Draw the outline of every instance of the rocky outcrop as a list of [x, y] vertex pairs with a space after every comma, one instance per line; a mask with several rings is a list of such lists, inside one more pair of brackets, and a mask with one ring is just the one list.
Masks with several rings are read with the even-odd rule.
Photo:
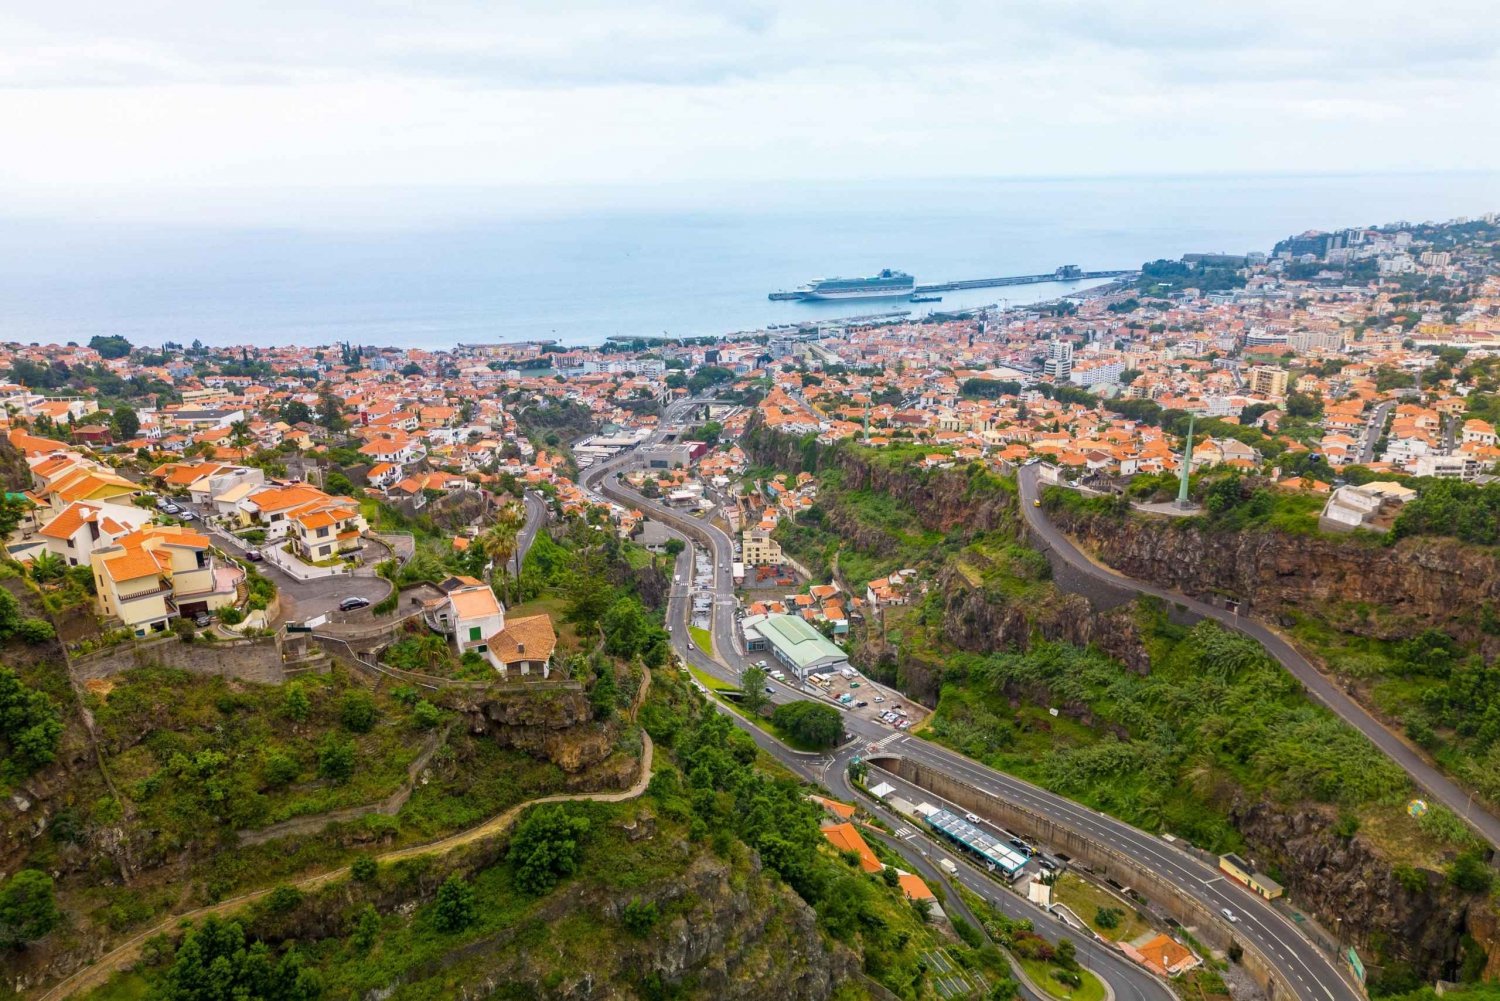
[[607, 760], [614, 751], [619, 737], [619, 724], [595, 721], [587, 693], [574, 688], [534, 693], [490, 694], [460, 706], [472, 734], [486, 736], [502, 747], [517, 749], [551, 762], [570, 775], [582, 772]]
[[1497, 971], [1500, 936], [1496, 936], [1496, 916], [1491, 904], [1455, 890], [1440, 873], [1422, 869], [1400, 869], [1370, 847], [1359, 834], [1345, 838], [1335, 831], [1336, 818], [1328, 808], [1292, 807], [1264, 802], [1238, 803], [1230, 812], [1258, 865], [1283, 872], [1298, 905], [1324, 917], [1331, 931], [1356, 944], [1367, 957], [1379, 953], [1387, 960], [1404, 961], [1429, 979], [1455, 976], [1454, 962], [1462, 935], [1469, 934], [1489, 951], [1492, 976]]
[[1494, 646], [1486, 655], [1500, 652], [1500, 642], [1481, 631], [1482, 613], [1500, 608], [1500, 556], [1495, 551], [1440, 538], [1410, 538], [1389, 546], [1353, 536], [1291, 535], [1270, 530], [1218, 532], [1192, 520], [1083, 514], [1061, 508], [1050, 513], [1052, 520], [1119, 572], [1196, 596], [1217, 594], [1246, 600], [1262, 618], [1275, 619], [1288, 611], [1317, 609], [1334, 629], [1376, 639], [1400, 639], [1429, 628], [1441, 629], [1461, 640]]

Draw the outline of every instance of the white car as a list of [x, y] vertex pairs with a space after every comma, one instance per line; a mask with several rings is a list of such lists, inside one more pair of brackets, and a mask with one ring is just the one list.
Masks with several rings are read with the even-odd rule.
[[1239, 919], [1235, 913], [1229, 908], [1221, 908], [1221, 913], [1230, 923], [1237, 923]]

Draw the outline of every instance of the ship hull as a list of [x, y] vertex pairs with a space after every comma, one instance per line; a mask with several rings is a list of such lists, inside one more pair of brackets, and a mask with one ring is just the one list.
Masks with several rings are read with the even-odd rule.
[[800, 293], [799, 298], [809, 301], [848, 300], [903, 298], [912, 294], [912, 286], [902, 288], [838, 291], [809, 291]]

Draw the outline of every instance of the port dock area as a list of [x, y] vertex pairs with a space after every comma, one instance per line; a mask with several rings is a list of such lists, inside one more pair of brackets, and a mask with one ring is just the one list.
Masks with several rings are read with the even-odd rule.
[[[925, 295], [939, 292], [1080, 280], [1132, 278], [1140, 273], [1134, 270], [1110, 270], [1084, 271], [1075, 265], [1064, 265], [1049, 273], [1029, 275], [995, 277], [917, 285], [907, 295]], [[804, 297], [796, 291], [777, 291], [769, 294], [768, 298], [774, 301], [797, 300]]]

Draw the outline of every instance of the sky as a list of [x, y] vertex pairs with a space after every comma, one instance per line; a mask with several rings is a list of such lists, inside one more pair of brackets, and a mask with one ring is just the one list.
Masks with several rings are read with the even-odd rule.
[[382, 2], [254, 0], [45, 0], [0, 8], [0, 217], [298, 221], [322, 213], [393, 219], [402, 212], [572, 204], [627, 189], [680, 199], [733, 186], [951, 178], [1485, 170], [1500, 160], [1500, 23], [1491, 0], [1262, 0], [1258, 2], [1113, 0], [652, 2], [521, 0]]

